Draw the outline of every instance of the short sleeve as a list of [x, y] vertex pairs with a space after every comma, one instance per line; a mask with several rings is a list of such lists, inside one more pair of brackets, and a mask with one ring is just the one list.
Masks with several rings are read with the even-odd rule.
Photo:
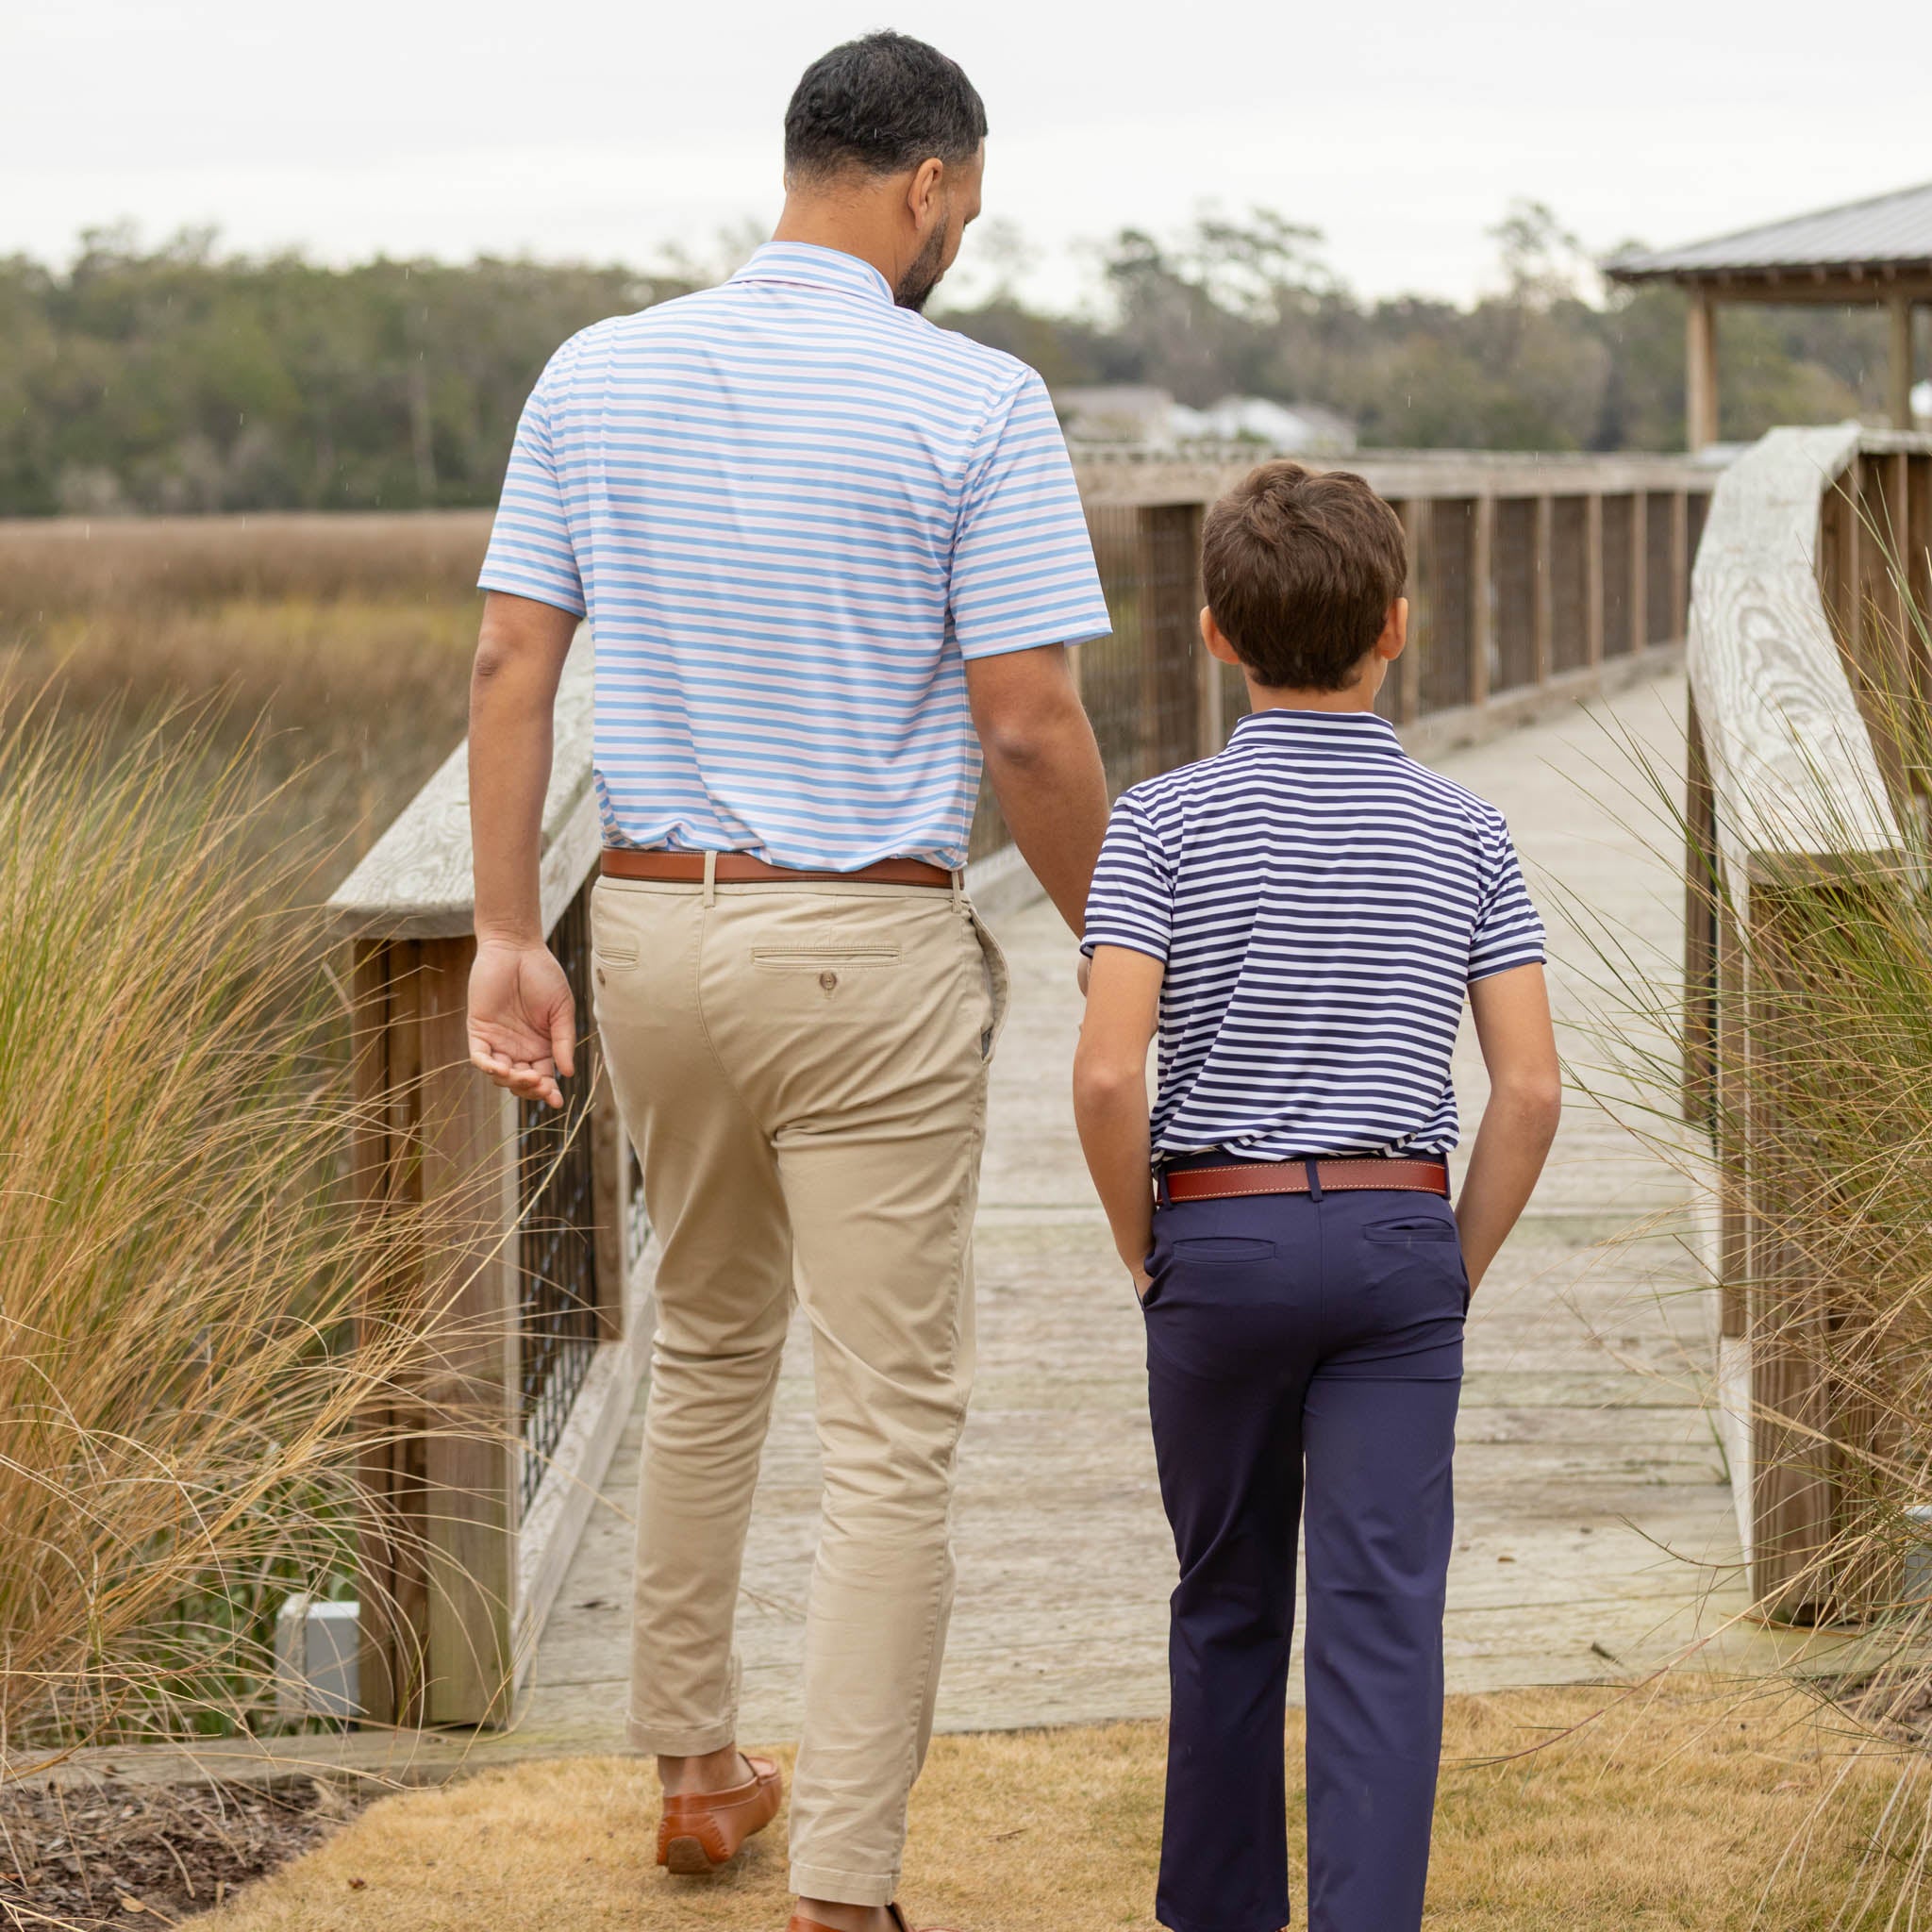
[[1098, 945], [1115, 945], [1140, 951], [1164, 962], [1168, 959], [1172, 936], [1174, 896], [1174, 871], [1162, 847], [1158, 835], [1130, 793], [1115, 804], [1088, 898], [1081, 951], [1091, 958]]
[[1100, 585], [1082, 505], [1061, 431], [1044, 385], [1030, 368], [1018, 384], [994, 404], [978, 437], [969, 465], [952, 557], [949, 614], [962, 655], [968, 659], [1055, 643], [1075, 643], [1109, 634], [1111, 624]]
[[581, 617], [586, 609], [581, 579], [567, 521], [562, 480], [553, 442], [550, 392], [558, 372], [561, 351], [546, 368], [525, 404], [515, 437], [491, 536], [478, 581], [483, 590], [505, 591], [548, 604]]
[[1484, 881], [1483, 895], [1471, 942], [1468, 976], [1471, 982], [1520, 966], [1543, 963], [1545, 957], [1545, 930], [1526, 890], [1518, 858], [1506, 827], [1499, 819], [1488, 830], [1483, 842]]

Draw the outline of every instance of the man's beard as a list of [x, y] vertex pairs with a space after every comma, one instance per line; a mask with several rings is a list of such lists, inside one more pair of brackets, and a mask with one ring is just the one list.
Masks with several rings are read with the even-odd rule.
[[942, 261], [946, 238], [944, 222], [936, 227], [918, 256], [902, 275], [893, 292], [896, 306], [921, 313], [931, 293], [944, 273]]

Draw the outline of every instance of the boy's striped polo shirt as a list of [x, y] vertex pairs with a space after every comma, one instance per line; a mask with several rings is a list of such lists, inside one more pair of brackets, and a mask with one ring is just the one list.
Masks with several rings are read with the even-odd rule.
[[859, 258], [813, 245], [769, 243], [728, 283], [589, 327], [558, 350], [524, 410], [480, 584], [590, 616], [595, 641], [594, 780], [607, 844], [741, 851], [790, 867], [855, 870], [890, 856], [962, 865], [981, 767], [964, 684], [968, 658], [1104, 636], [1110, 626], [1064, 441], [1041, 377], [1021, 362], [896, 307], [883, 275]]
[[1220, 1148], [1249, 1158], [1447, 1152], [1458, 1138], [1450, 1060], [1470, 982], [1544, 958], [1543, 933], [1500, 812], [1407, 757], [1388, 722], [1373, 714], [1270, 709], [1242, 717], [1221, 755], [1134, 786], [1116, 804], [1088, 905], [1084, 947], [1126, 946], [1164, 960], [1153, 1142], [1156, 1157]]

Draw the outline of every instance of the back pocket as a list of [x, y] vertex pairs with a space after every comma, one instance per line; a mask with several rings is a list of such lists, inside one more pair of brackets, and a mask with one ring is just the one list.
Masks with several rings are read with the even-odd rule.
[[753, 965], [761, 970], [808, 972], [835, 967], [865, 968], [889, 965], [898, 961], [902, 951], [897, 943], [754, 947], [752, 954]]
[[1187, 1265], [1230, 1265], [1252, 1264], [1272, 1260], [1276, 1251], [1275, 1243], [1263, 1239], [1244, 1237], [1198, 1237], [1175, 1240], [1170, 1251], [1175, 1262]]
[[1383, 1243], [1406, 1245], [1421, 1242], [1454, 1244], [1459, 1241], [1458, 1230], [1452, 1217], [1445, 1215], [1412, 1215], [1393, 1218], [1367, 1224], [1363, 1230], [1364, 1239]]

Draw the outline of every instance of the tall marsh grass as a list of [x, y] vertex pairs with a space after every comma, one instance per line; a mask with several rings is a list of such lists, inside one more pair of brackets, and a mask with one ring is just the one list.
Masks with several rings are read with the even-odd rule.
[[[1868, 606], [1853, 675], [1883, 775], [1861, 781], [1840, 760], [1815, 760], [1782, 808], [1756, 798], [1760, 823], [1749, 874], [1686, 806], [1681, 772], [1623, 747], [1674, 834], [1669, 863], [1686, 867], [1688, 912], [1722, 936], [1713, 1040], [1701, 1003], [1600, 925], [1595, 933], [1607, 1105], [1683, 1172], [1721, 1229], [1719, 1275], [1734, 1335], [1749, 1348], [1757, 1474], [1775, 1469], [1776, 1507], [1756, 1507], [1757, 1616], [1821, 1629], [1789, 1666], [1799, 1686], [1842, 1705], [1865, 1763], [1897, 1754], [1898, 1779], [1844, 1888], [1838, 1925], [1922, 1925], [1932, 1836], [1932, 1787], [1922, 1774], [1932, 1732], [1932, 626], [1883, 530], [1870, 532], [1890, 559], [1889, 602]], [[1765, 1854], [1803, 1861], [1803, 1841]]]
[[460, 739], [480, 603], [474, 587], [490, 526], [487, 512], [0, 522], [0, 671], [16, 714], [30, 693], [42, 713], [87, 728], [100, 723], [117, 750], [128, 749], [153, 722], [212, 699], [200, 742], [214, 775], [246, 745], [256, 798], [243, 841], [255, 857], [300, 846], [311, 864], [308, 896], [324, 896]]
[[61, 730], [22, 704], [0, 740], [0, 1775], [75, 1742], [256, 1723], [270, 1691], [270, 1618], [285, 1590], [326, 1590], [346, 1570], [358, 1510], [357, 1426], [422, 1359], [427, 1312], [351, 1333], [357, 1281], [419, 1262], [430, 1230], [397, 1220], [378, 1229], [348, 1212], [341, 1177], [349, 1116], [340, 1003], [314, 918], [291, 908], [303, 862], [261, 858], [252, 843], [261, 779], [246, 755], [221, 761], [205, 721], [174, 716], [125, 744], [109, 729]]

